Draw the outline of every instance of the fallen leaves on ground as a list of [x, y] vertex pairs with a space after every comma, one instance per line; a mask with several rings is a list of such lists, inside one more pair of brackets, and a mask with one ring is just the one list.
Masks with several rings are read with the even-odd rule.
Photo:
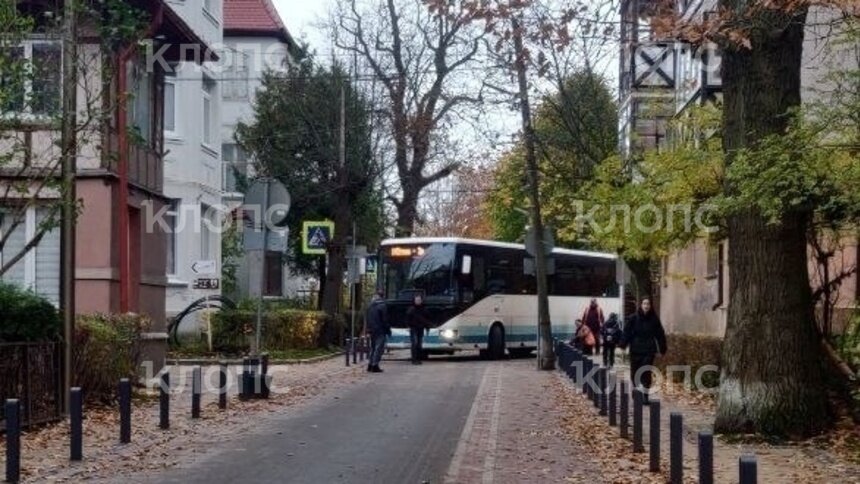
[[[158, 429], [158, 402], [150, 398], [141, 398], [134, 401], [132, 411], [132, 442], [125, 445], [119, 444], [119, 413], [114, 407], [85, 408], [83, 428], [84, 461], [80, 462], [69, 462], [69, 425], [67, 421], [24, 432], [21, 439], [22, 477], [24, 481], [76, 482], [85, 479], [108, 479], [115, 476], [162, 470], [205, 453], [208, 443], [234, 439], [262, 424], [267, 417], [286, 408], [305, 402], [331, 388], [356, 381], [364, 375], [359, 365], [344, 369], [340, 361], [331, 360], [292, 368], [277, 375], [287, 375], [278, 383], [287, 389], [266, 400], [240, 401], [234, 394], [229, 398], [227, 410], [221, 411], [217, 405], [217, 396], [209, 394], [203, 396], [202, 418], [195, 420], [190, 418], [190, 392], [175, 394], [171, 399], [171, 417], [169, 430]], [[5, 442], [0, 442], [0, 454], [5, 460]], [[5, 467], [5, 461], [0, 459], [0, 467]]]

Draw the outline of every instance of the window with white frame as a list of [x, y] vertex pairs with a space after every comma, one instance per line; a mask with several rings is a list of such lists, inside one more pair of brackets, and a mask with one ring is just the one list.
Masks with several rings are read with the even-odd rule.
[[227, 99], [240, 101], [249, 99], [249, 69], [250, 57], [248, 53], [234, 49], [229, 52], [229, 56], [231, 60], [227, 75], [226, 81], [223, 85], [223, 98]]
[[164, 129], [167, 134], [175, 137], [177, 133], [177, 118], [178, 110], [176, 109], [177, 93], [177, 89], [176, 76], [175, 72], [166, 72], [164, 82]]
[[215, 123], [217, 114], [214, 107], [215, 88], [215, 81], [204, 74], [202, 82], [203, 100], [203, 143], [208, 146], [212, 146], [213, 140], [213, 134], [216, 128]]
[[128, 122], [145, 145], [149, 146], [154, 142], [153, 129], [153, 109], [155, 105], [154, 78], [153, 73], [148, 70], [142, 60], [131, 61], [127, 67], [129, 73], [128, 77], [131, 81], [128, 104]]
[[62, 53], [61, 44], [55, 40], [27, 40], [21, 44], [6, 48], [0, 53], [0, 57], [5, 65], [0, 71], [0, 90], [4, 94], [0, 99], [0, 111], [5, 115], [18, 115], [44, 117], [58, 114], [60, 110], [61, 96], [61, 63]]
[[226, 143], [222, 145], [222, 158], [224, 171], [223, 176], [223, 189], [228, 192], [236, 192], [240, 191], [240, 181], [248, 176], [248, 160], [245, 152], [237, 143]]
[[169, 275], [176, 275], [178, 271], [178, 235], [181, 200], [174, 199], [169, 202], [169, 208], [165, 214], [165, 222], [168, 231], [167, 236], [167, 258], [166, 273]]
[[31, 289], [43, 296], [56, 305], [59, 303], [60, 236], [53, 211], [46, 207], [28, 207], [23, 214], [23, 218], [15, 217], [11, 213], [0, 222], [0, 234], [11, 233], [0, 253], [0, 264], [20, 254], [28, 242], [33, 239], [44, 229], [44, 234], [36, 247], [28, 252], [19, 260], [0, 279], [7, 282]]
[[215, 236], [217, 232], [217, 215], [214, 208], [204, 204], [200, 204], [200, 239], [201, 243], [200, 250], [200, 258], [203, 260], [211, 260], [215, 258], [215, 247], [216, 243]]

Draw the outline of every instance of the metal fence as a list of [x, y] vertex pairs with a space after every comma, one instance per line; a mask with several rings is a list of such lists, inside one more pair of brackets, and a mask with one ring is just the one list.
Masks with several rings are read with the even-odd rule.
[[[60, 364], [62, 351], [60, 343], [0, 343], [0, 402], [10, 399], [18, 399], [21, 405], [20, 414], [22, 428], [58, 420], [61, 416], [61, 379]], [[4, 409], [0, 407], [0, 432], [5, 431], [6, 426]]]

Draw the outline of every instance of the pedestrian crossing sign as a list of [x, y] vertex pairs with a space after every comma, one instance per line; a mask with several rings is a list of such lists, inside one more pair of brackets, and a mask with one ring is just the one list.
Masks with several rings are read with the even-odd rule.
[[302, 253], [310, 255], [325, 255], [327, 250], [328, 245], [332, 239], [334, 234], [334, 222], [330, 221], [304, 221], [303, 226], [302, 238], [303, 242], [302, 247]]

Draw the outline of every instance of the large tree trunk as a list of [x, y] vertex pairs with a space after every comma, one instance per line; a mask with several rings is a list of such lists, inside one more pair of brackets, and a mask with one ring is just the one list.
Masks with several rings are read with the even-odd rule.
[[[769, 224], [754, 208], [730, 216], [727, 222], [730, 237], [728, 322], [722, 358], [723, 362], [715, 430], [724, 433], [758, 432], [771, 435], [804, 436], [818, 432], [827, 425], [827, 403], [822, 381], [822, 356], [814, 328], [807, 265], [806, 232], [809, 215], [802, 212], [787, 214], [779, 224]], [[805, 13], [792, 17], [759, 11], [747, 20], [755, 25], [750, 49], [728, 45], [723, 55], [724, 123], [724, 149], [730, 163], [737, 150], [752, 146], [763, 137], [784, 132], [788, 123], [788, 110], [800, 104], [800, 73]], [[722, 0], [722, 5], [730, 9], [747, 9], [747, 1]]]
[[336, 322], [342, 314], [341, 308], [345, 258], [346, 254], [346, 235], [349, 231], [349, 223], [341, 217], [336, 217], [334, 239], [328, 250], [328, 265], [324, 284], [322, 288], [323, 293], [322, 300], [322, 311], [326, 313], [327, 319], [323, 332], [322, 342], [327, 345], [333, 344], [341, 338], [336, 334], [336, 330], [340, 325]]
[[404, 194], [401, 201], [397, 204], [397, 224], [395, 228], [395, 235], [399, 237], [408, 237], [413, 234], [417, 220], [418, 208], [418, 190], [412, 191], [410, 187], [404, 186]]

